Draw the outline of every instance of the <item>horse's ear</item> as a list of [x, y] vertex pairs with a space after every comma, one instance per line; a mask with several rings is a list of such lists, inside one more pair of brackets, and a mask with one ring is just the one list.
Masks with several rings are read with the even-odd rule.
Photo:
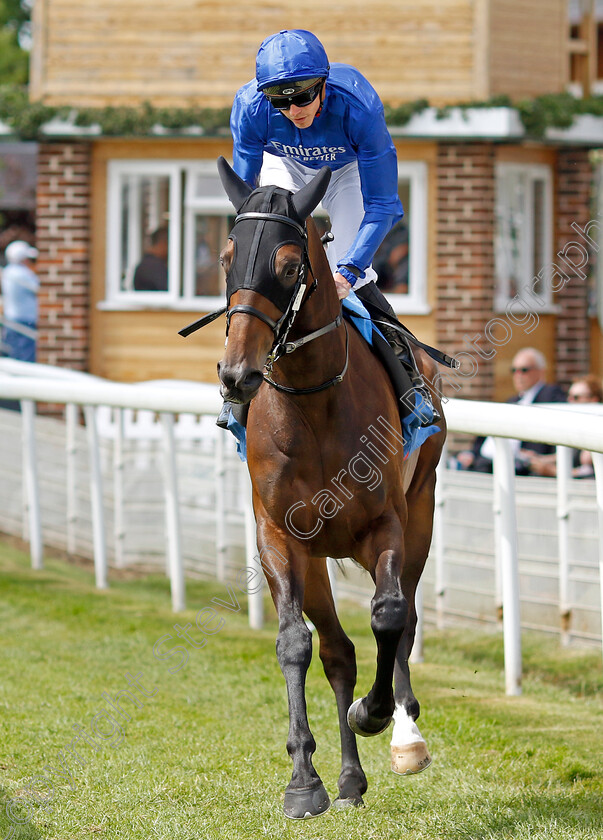
[[219, 156], [217, 163], [218, 171], [223, 186], [227, 194], [229, 199], [237, 212], [253, 190], [245, 181], [238, 176], [223, 156]]
[[327, 167], [323, 167], [315, 177], [306, 185], [296, 193], [292, 195], [292, 201], [296, 211], [300, 219], [305, 220], [319, 204], [326, 192], [331, 176], [331, 170]]

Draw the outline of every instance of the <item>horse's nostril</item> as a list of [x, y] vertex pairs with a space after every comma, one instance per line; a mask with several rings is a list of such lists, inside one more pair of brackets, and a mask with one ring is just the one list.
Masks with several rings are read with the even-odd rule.
[[220, 362], [218, 371], [221, 383], [222, 381], [223, 392], [239, 399], [250, 399], [262, 384], [263, 378], [261, 371], [247, 368], [241, 369], [236, 366], [232, 367]]
[[244, 390], [248, 392], [254, 391], [258, 389], [262, 383], [263, 379], [263, 374], [259, 371], [253, 371], [245, 376], [240, 386]]

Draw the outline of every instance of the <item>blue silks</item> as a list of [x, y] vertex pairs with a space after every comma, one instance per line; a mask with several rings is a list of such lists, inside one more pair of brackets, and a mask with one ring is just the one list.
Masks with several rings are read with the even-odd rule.
[[246, 461], [246, 430], [244, 426], [238, 422], [231, 409], [227, 424], [227, 428], [235, 437], [237, 441], [236, 447], [240, 460], [244, 462]]

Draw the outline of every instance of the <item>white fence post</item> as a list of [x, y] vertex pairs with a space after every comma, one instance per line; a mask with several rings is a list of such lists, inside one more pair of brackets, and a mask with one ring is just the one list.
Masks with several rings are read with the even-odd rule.
[[226, 529], [226, 473], [224, 435], [222, 431], [216, 438], [214, 469], [215, 469], [215, 504], [216, 524], [215, 528], [216, 538], [216, 577], [219, 582], [224, 582], [226, 575], [226, 558], [227, 552]]
[[424, 619], [423, 586], [422, 580], [420, 580], [417, 587], [415, 595], [415, 607], [417, 618], [415, 637], [410, 659], [413, 663], [422, 663], [424, 660]]
[[179, 511], [179, 502], [173, 413], [161, 412], [161, 420], [163, 437], [165, 502], [166, 516], [167, 548], [169, 563], [170, 580], [173, 612], [178, 612], [185, 609], [185, 584], [183, 563], [181, 547], [181, 535]]
[[501, 628], [503, 623], [502, 619], [503, 615], [502, 559], [501, 549], [502, 543], [502, 508], [500, 486], [500, 482], [496, 480], [496, 463], [495, 461], [493, 467], [494, 479], [492, 489], [492, 501], [494, 541], [494, 602], [497, 625]]
[[117, 568], [123, 568], [125, 564], [125, 518], [124, 473], [124, 410], [116, 407], [113, 411], [115, 431], [115, 436], [113, 446], [113, 463], [114, 521], [113, 526], [114, 540], [115, 564]]
[[498, 488], [500, 507], [500, 526], [499, 531], [503, 609], [503, 626], [506, 694], [512, 696], [520, 695], [522, 674], [520, 612], [519, 582], [515, 501], [515, 476], [513, 447], [509, 439], [495, 437], [494, 481]]
[[599, 536], [599, 566], [600, 588], [600, 602], [602, 630], [602, 644], [603, 642], [603, 453], [592, 452], [592, 456], [596, 482], [596, 494], [598, 514]]
[[445, 483], [447, 459], [447, 451], [446, 446], [437, 468], [433, 531], [434, 561], [434, 587], [436, 623], [437, 630], [443, 630], [445, 622], [445, 592], [446, 588], [445, 577], [445, 527], [444, 523], [445, 511]]
[[22, 400], [21, 404], [23, 441], [23, 460], [28, 519], [28, 526], [32, 569], [39, 570], [43, 568], [43, 548], [37, 466], [35, 431], [35, 403], [29, 400]]
[[93, 406], [84, 406], [84, 412], [88, 439], [90, 466], [90, 484], [92, 519], [96, 586], [102, 589], [108, 587], [107, 576], [107, 552], [105, 534], [105, 525], [103, 499], [102, 476], [98, 430], [96, 420], [96, 412]]
[[326, 557], [326, 565], [333, 601], [337, 608], [338, 593], [337, 590], [338, 588], [336, 574], [337, 565], [336, 560], [330, 557]]
[[[245, 526], [246, 548], [246, 568], [254, 568], [254, 564], [259, 562], [261, 567], [261, 559], [258, 559], [256, 525], [252, 502], [252, 486], [248, 470], [244, 470], [245, 492]], [[253, 629], [262, 629], [264, 621], [263, 594], [264, 586], [263, 570], [257, 579], [257, 583], [253, 590], [249, 592], [248, 601], [249, 626]]]
[[67, 553], [73, 556], [76, 552], [77, 492], [76, 486], [77, 478], [77, 452], [76, 435], [78, 412], [78, 406], [72, 403], [65, 405], [66, 435], [66, 522], [67, 528], [66, 539]]
[[557, 446], [556, 452], [557, 494], [558, 542], [559, 556], [559, 607], [561, 630], [561, 644], [566, 647], [569, 643], [571, 615], [571, 607], [569, 601], [569, 488], [571, 480], [572, 458], [572, 450], [564, 446]]

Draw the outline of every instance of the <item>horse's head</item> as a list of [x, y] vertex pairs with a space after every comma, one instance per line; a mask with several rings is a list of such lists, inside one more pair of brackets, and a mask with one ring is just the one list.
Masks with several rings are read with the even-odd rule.
[[220, 257], [227, 279], [227, 342], [224, 357], [217, 365], [223, 397], [233, 402], [246, 403], [253, 398], [263, 381], [263, 370], [269, 355], [291, 323], [306, 291], [308, 279], [307, 239], [305, 221], [324, 196], [330, 177], [330, 170], [326, 167], [306, 186], [296, 193], [272, 186], [253, 189], [240, 179], [224, 159], [220, 158], [217, 164], [223, 185], [237, 213], [232, 231]]

